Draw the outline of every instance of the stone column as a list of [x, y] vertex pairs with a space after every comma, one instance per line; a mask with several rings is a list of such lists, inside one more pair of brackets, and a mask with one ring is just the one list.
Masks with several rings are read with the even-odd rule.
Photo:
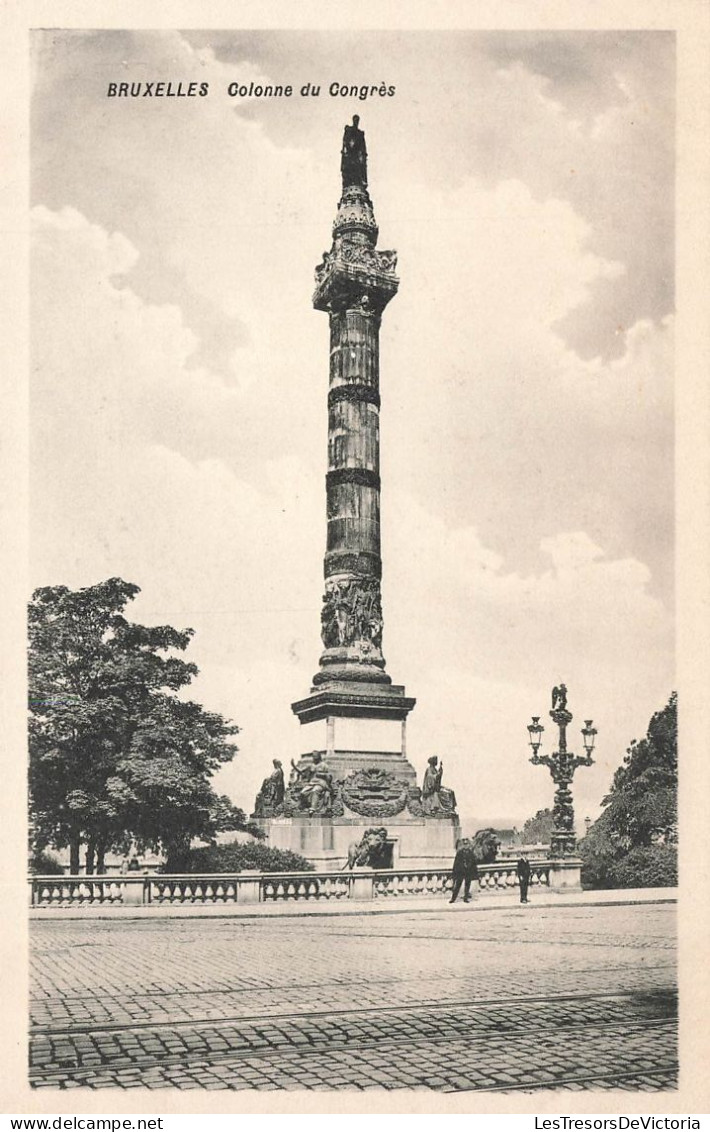
[[330, 324], [330, 370], [328, 404], [327, 540], [324, 564], [325, 585], [321, 621], [324, 650], [313, 686], [336, 680], [389, 684], [382, 646], [379, 443], [379, 333], [383, 310], [398, 289], [395, 253], [376, 251], [378, 231], [368, 190], [364, 134], [355, 126], [346, 128], [346, 140], [360, 151], [359, 161], [342, 161], [343, 189], [334, 226], [332, 247], [316, 270], [317, 287], [313, 300], [315, 308], [328, 312]]

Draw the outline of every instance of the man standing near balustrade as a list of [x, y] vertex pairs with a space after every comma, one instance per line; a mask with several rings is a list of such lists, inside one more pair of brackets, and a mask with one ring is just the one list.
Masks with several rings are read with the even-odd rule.
[[528, 888], [530, 880], [531, 869], [526, 852], [521, 854], [518, 860], [516, 870], [520, 888], [520, 903], [528, 903]]
[[472, 881], [478, 878], [478, 873], [474, 850], [469, 839], [460, 839], [457, 843], [457, 850], [452, 869], [452, 875], [453, 885], [450, 903], [454, 903], [463, 883], [464, 887], [464, 902], [471, 902], [470, 890]]

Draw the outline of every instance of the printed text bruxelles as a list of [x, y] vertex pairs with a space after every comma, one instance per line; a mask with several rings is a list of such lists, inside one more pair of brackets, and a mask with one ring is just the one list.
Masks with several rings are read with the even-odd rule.
[[[362, 101], [375, 97], [394, 97], [396, 90], [395, 86], [384, 82], [377, 84], [353, 84], [333, 82], [325, 89], [321, 84], [308, 81], [297, 89], [290, 85], [256, 83], [252, 81], [247, 84], [232, 82], [226, 88], [226, 94], [231, 98], [289, 98], [295, 95], [302, 97], [319, 97], [324, 88], [330, 97], [356, 98]], [[141, 81], [131, 82], [108, 82], [106, 96], [112, 98], [184, 98], [207, 97], [210, 93], [209, 81]]]

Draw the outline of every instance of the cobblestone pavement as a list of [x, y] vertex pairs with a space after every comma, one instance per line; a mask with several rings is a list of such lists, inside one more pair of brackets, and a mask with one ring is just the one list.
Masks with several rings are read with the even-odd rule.
[[396, 916], [251, 920], [45, 921], [32, 924], [33, 977], [31, 1079], [36, 1088], [327, 1089], [532, 1090], [536, 1089], [657, 1091], [676, 1088], [675, 907], [668, 904], [578, 908], [513, 908], [452, 914], [448, 906]]

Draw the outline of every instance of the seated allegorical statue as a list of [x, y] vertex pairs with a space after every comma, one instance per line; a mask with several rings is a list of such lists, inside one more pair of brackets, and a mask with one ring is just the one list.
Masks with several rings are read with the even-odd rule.
[[427, 816], [453, 813], [456, 806], [456, 800], [453, 791], [442, 786], [443, 770], [443, 761], [439, 766], [437, 756], [431, 756], [428, 760], [428, 765], [424, 777], [421, 793], [421, 800], [422, 812]]
[[311, 765], [300, 768], [294, 766], [298, 776], [297, 780], [291, 785], [291, 790], [298, 798], [299, 809], [308, 812], [310, 816], [326, 816], [331, 815], [335, 791], [332, 775], [319, 752], [314, 752]]
[[285, 792], [285, 788], [283, 767], [280, 760], [274, 758], [273, 763], [274, 769], [270, 775], [264, 779], [255, 801], [254, 816], [274, 816], [278, 808], [282, 806]]

